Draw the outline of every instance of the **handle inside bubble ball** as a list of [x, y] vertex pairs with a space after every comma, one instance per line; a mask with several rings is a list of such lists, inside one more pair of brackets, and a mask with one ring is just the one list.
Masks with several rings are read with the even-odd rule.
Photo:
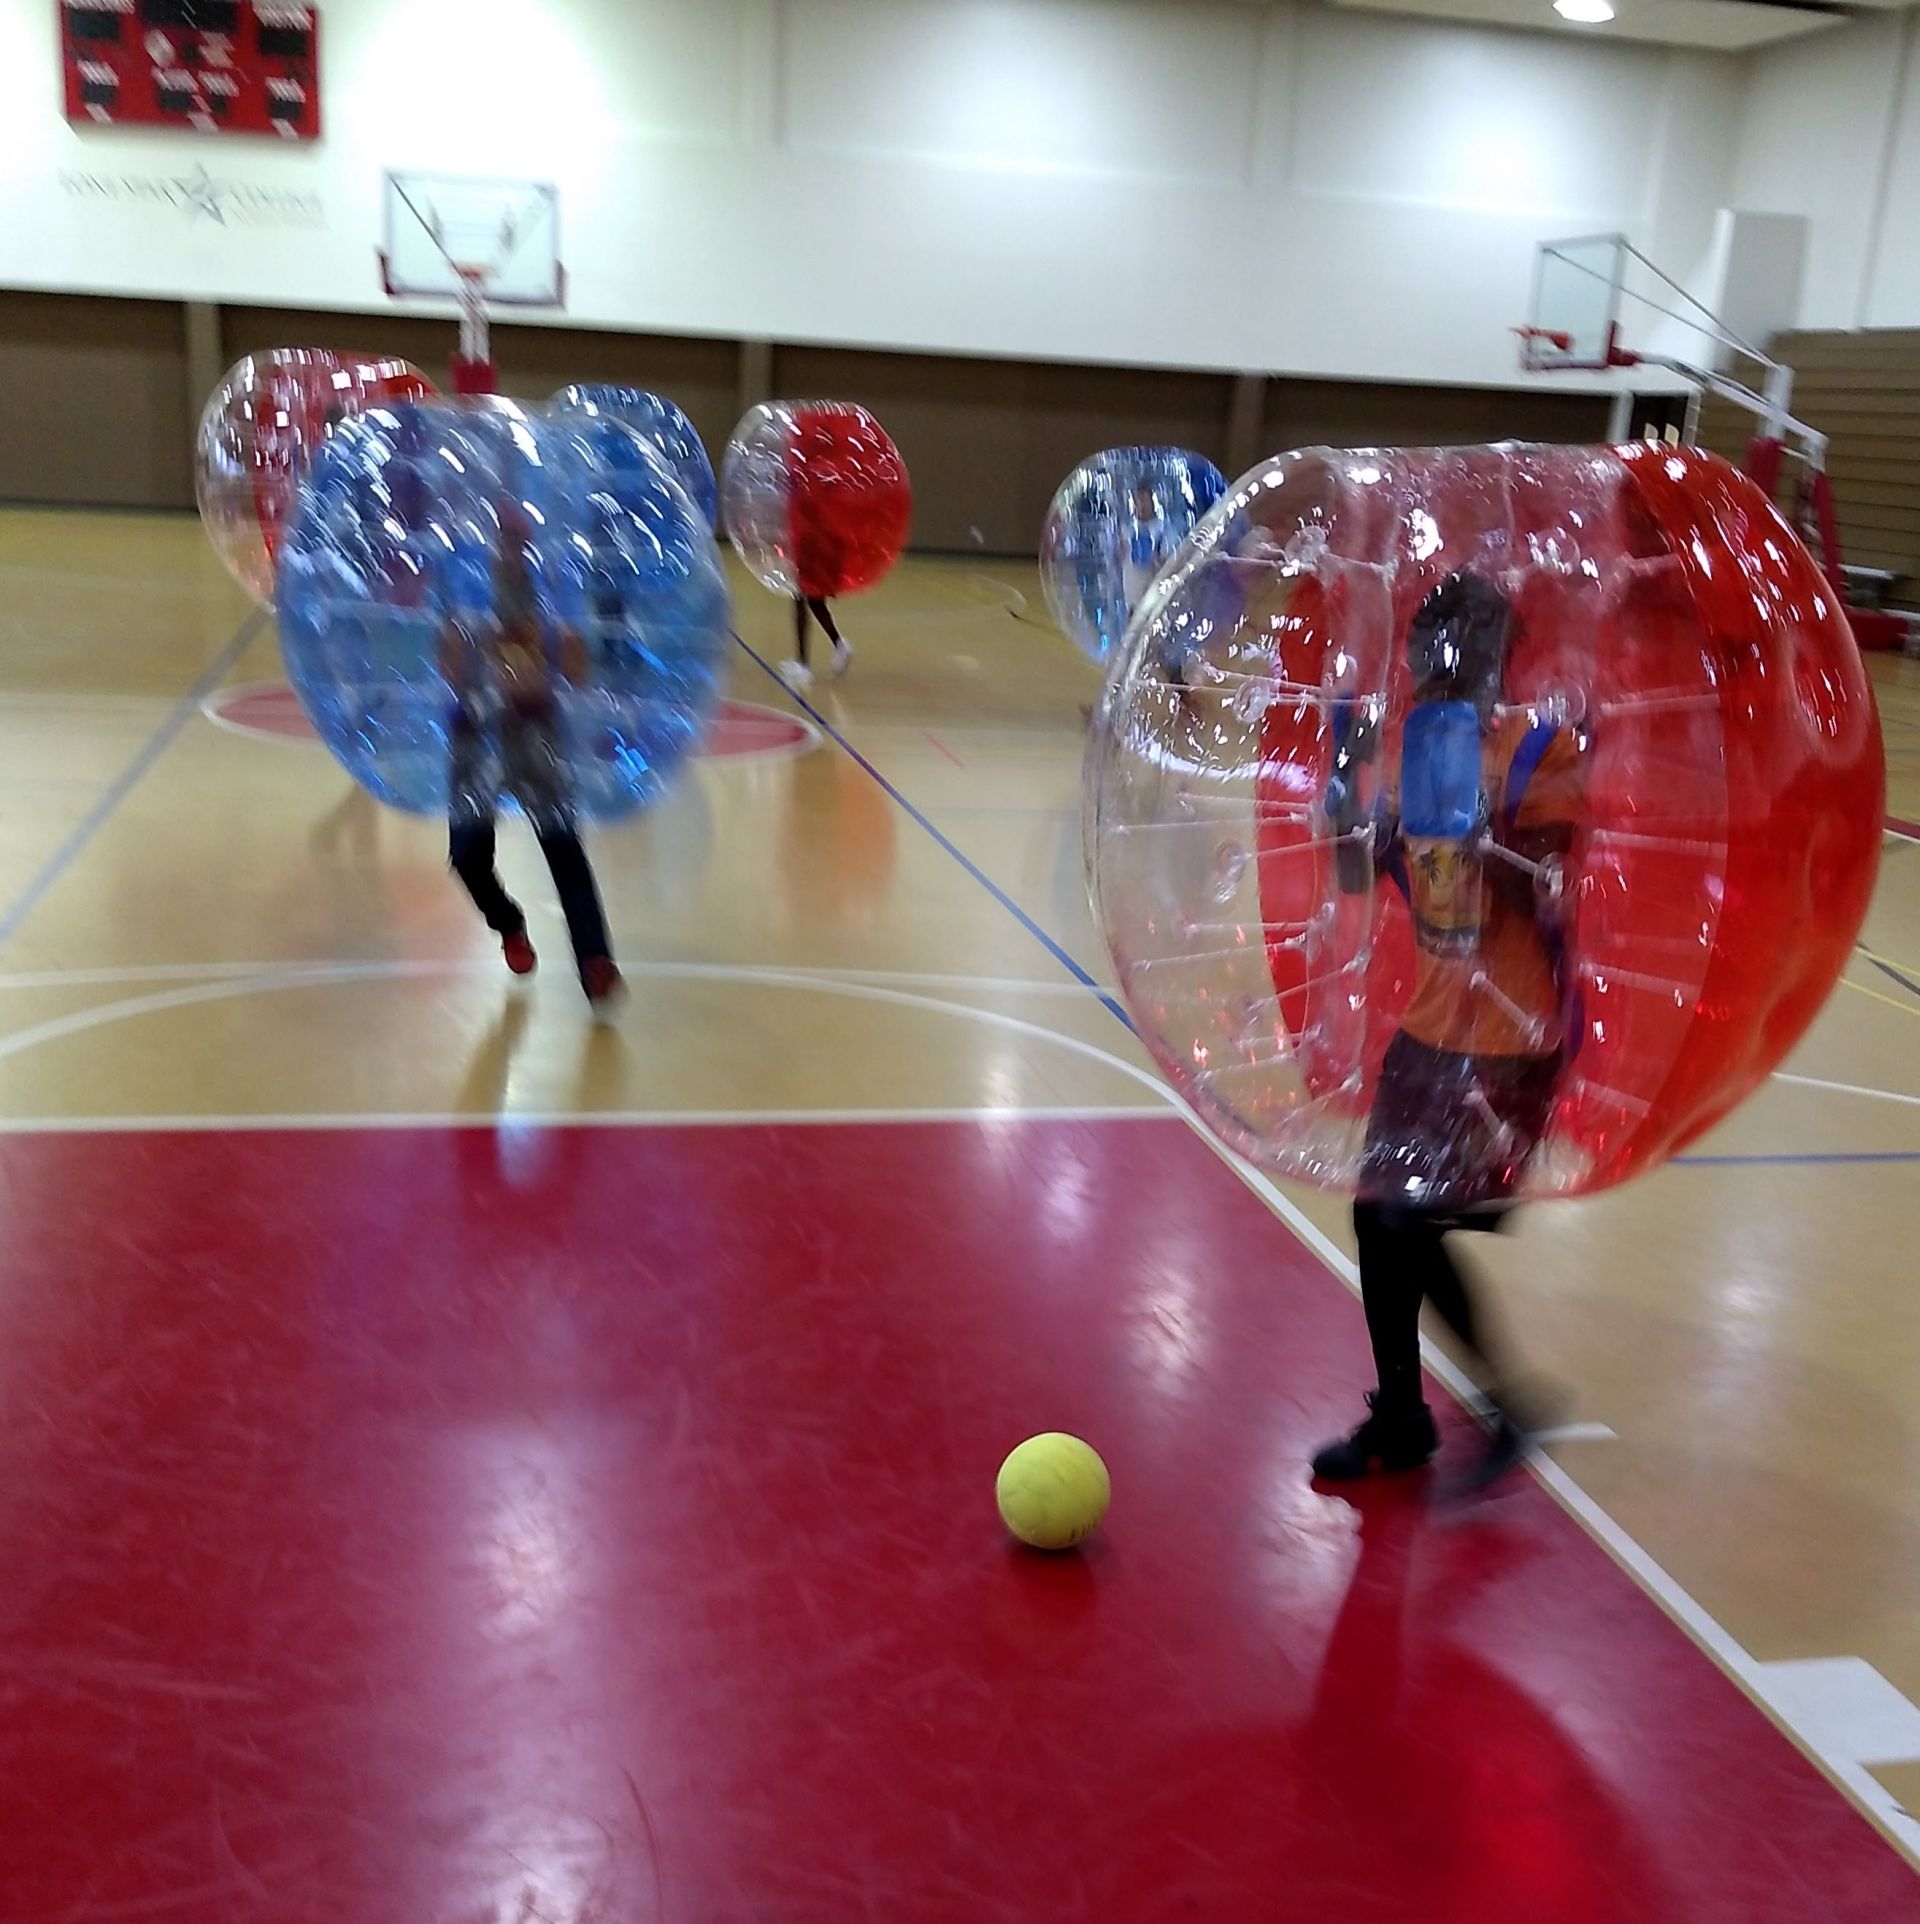
[[459, 543], [443, 560], [439, 585], [443, 605], [451, 616], [472, 620], [484, 620], [493, 613], [493, 567], [490, 552], [478, 543]]
[[1373, 763], [1378, 748], [1378, 727], [1369, 705], [1355, 697], [1338, 697], [1331, 704], [1330, 721], [1333, 749], [1332, 768], [1325, 794], [1324, 808], [1337, 833], [1351, 833], [1365, 814], [1359, 786], [1359, 772]]

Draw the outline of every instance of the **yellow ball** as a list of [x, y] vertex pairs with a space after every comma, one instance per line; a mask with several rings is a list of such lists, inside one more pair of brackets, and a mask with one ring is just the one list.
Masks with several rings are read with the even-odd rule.
[[1108, 1471], [1100, 1456], [1084, 1441], [1067, 1433], [1037, 1434], [1016, 1447], [1003, 1462], [998, 1475], [996, 1493], [1000, 1513], [1008, 1529], [1021, 1543], [1042, 1550], [1061, 1550], [1077, 1544], [1099, 1526], [1107, 1510], [1111, 1492]]

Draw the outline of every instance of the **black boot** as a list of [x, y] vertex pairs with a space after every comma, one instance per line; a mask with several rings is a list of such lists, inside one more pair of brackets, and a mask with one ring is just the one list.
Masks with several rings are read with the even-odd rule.
[[1383, 1408], [1378, 1390], [1366, 1393], [1370, 1414], [1349, 1436], [1327, 1444], [1314, 1456], [1311, 1469], [1316, 1480], [1332, 1482], [1357, 1480], [1376, 1473], [1405, 1472], [1425, 1466], [1437, 1452], [1438, 1438], [1433, 1418], [1424, 1402]]
[[1539, 1434], [1558, 1424], [1560, 1399], [1551, 1392], [1530, 1388], [1523, 1391], [1502, 1390], [1488, 1393], [1480, 1416], [1488, 1437], [1479, 1460], [1455, 1479], [1444, 1494], [1469, 1498], [1485, 1491], [1537, 1453]]

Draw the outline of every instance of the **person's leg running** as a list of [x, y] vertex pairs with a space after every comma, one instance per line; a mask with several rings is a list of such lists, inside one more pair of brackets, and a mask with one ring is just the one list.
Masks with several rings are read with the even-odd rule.
[[792, 688], [803, 689], [810, 685], [813, 679], [809, 656], [809, 631], [810, 613], [808, 599], [796, 590], [794, 597], [794, 658], [779, 664], [780, 677]]
[[1479, 1289], [1456, 1259], [1444, 1234], [1436, 1234], [1423, 1276], [1423, 1295], [1438, 1317], [1468, 1354], [1477, 1376], [1490, 1377], [1496, 1374], [1494, 1360], [1485, 1345], [1483, 1331], [1487, 1322], [1479, 1297]]
[[1314, 1475], [1330, 1481], [1353, 1480], [1375, 1472], [1415, 1469], [1430, 1460], [1438, 1444], [1433, 1419], [1424, 1401], [1419, 1354], [1419, 1311], [1440, 1238], [1436, 1224], [1402, 1208], [1359, 1200], [1354, 1207], [1363, 1306], [1375, 1359], [1378, 1385], [1369, 1395], [1370, 1415], [1350, 1434], [1323, 1447], [1313, 1458]]
[[[1519, 1458], [1539, 1420], [1532, 1395], [1516, 1399], [1504, 1344], [1497, 1341], [1472, 1279], [1455, 1261], [1447, 1240], [1453, 1230], [1498, 1228], [1516, 1176], [1545, 1129], [1559, 1070], [1555, 1060], [1493, 1060], [1448, 1056], [1400, 1035], [1390, 1045], [1369, 1119], [1367, 1161], [1374, 1180], [1419, 1178], [1447, 1202], [1429, 1212], [1398, 1202], [1356, 1201], [1354, 1215], [1362, 1297], [1378, 1378], [1371, 1416], [1349, 1437], [1330, 1445], [1314, 1460], [1318, 1475], [1342, 1478], [1427, 1460], [1433, 1449], [1432, 1423], [1423, 1399], [1419, 1357], [1419, 1314], [1424, 1301], [1465, 1348], [1467, 1366], [1491, 1404], [1493, 1435], [1478, 1481], [1488, 1481]], [[1458, 1126], [1463, 1089], [1470, 1080], [1476, 1111], [1492, 1117], [1502, 1135], [1499, 1156]]]
[[[1422, 1302], [1428, 1303], [1465, 1352], [1468, 1369], [1482, 1389], [1496, 1396], [1505, 1379], [1504, 1346], [1493, 1339], [1498, 1320], [1490, 1317], [1470, 1269], [1463, 1269], [1451, 1248], [1450, 1235], [1459, 1223], [1394, 1207], [1361, 1203], [1355, 1209], [1363, 1301], [1383, 1399], [1405, 1405], [1421, 1399], [1417, 1323]], [[1495, 1228], [1498, 1220], [1490, 1216], [1476, 1227]]]
[[1376, 1368], [1378, 1406], [1383, 1409], [1408, 1410], [1423, 1403], [1419, 1353], [1419, 1314], [1432, 1261], [1430, 1244], [1438, 1241], [1426, 1225], [1391, 1206], [1357, 1201], [1353, 1210], [1363, 1307]]
[[832, 645], [831, 674], [836, 678], [844, 673], [852, 658], [853, 649], [840, 632], [828, 602], [824, 597], [812, 597], [808, 604]]
[[[1449, 1220], [1448, 1227], [1465, 1232], [1502, 1230], [1511, 1219], [1513, 1194], [1534, 1151], [1547, 1132], [1563, 1068], [1559, 1057], [1539, 1058], [1480, 1058], [1473, 1069], [1480, 1110], [1493, 1120], [1495, 1137], [1483, 1161], [1487, 1172], [1497, 1172], [1496, 1179], [1479, 1183], [1466, 1207]], [[1515, 1366], [1499, 1318], [1491, 1314], [1471, 1264], [1462, 1266], [1443, 1242], [1425, 1291], [1437, 1315], [1465, 1348], [1477, 1383], [1498, 1409], [1513, 1386]]]
[[452, 868], [490, 928], [504, 937], [524, 932], [525, 914], [504, 888], [495, 869], [496, 841], [495, 823], [490, 819], [455, 817], [449, 825], [449, 860]]
[[594, 874], [576, 829], [556, 822], [538, 831], [537, 840], [549, 867], [568, 926], [572, 946], [583, 981], [587, 980], [590, 964], [610, 960], [610, 945]]

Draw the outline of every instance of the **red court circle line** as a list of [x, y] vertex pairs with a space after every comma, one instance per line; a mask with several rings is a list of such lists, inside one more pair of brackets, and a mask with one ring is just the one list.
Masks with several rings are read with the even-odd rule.
[[[789, 757], [811, 752], [823, 738], [811, 722], [776, 708], [729, 698], [720, 703], [700, 745], [702, 759], [735, 761]], [[317, 743], [317, 738], [288, 682], [262, 681], [236, 685], [210, 694], [201, 706], [208, 720], [233, 732], [277, 743]]]

